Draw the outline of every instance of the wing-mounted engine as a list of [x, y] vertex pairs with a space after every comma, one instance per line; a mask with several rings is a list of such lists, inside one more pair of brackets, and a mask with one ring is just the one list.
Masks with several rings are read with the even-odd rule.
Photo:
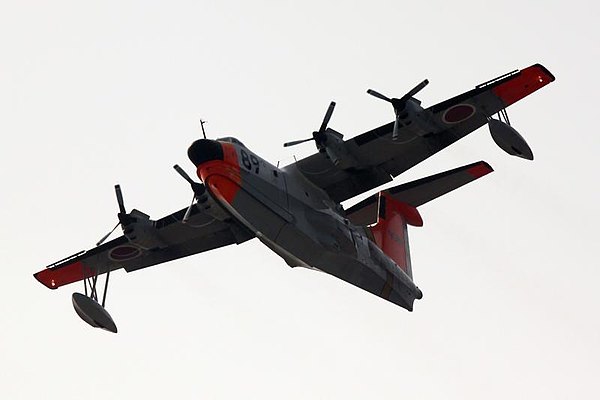
[[336, 104], [333, 100], [330, 104], [323, 121], [318, 131], [313, 132], [313, 137], [306, 139], [284, 143], [284, 147], [288, 147], [314, 140], [319, 151], [326, 153], [328, 157], [336, 167], [344, 170], [358, 168], [358, 163], [355, 157], [349, 151], [341, 133], [327, 127], [329, 121], [331, 117]]
[[157, 233], [157, 229], [155, 227], [155, 221], [150, 219], [150, 216], [136, 209], [134, 209], [129, 213], [120, 218], [122, 228], [124, 234], [130, 242], [145, 250], [165, 247], [166, 245]]
[[392, 136], [392, 140], [400, 142], [407, 142], [418, 136], [423, 136], [429, 133], [437, 130], [435, 125], [421, 106], [421, 102], [413, 97], [426, 86], [430, 82], [426, 79], [400, 98], [390, 98], [382, 94], [371, 89], [367, 90], [368, 94], [388, 102], [392, 104], [395, 116], [394, 126]]
[[356, 168], [358, 165], [356, 158], [350, 154], [343, 139], [343, 135], [340, 133], [330, 128], [327, 128], [318, 142], [316, 142], [318, 150], [326, 153], [335, 166], [341, 169], [347, 169]]
[[115, 189], [119, 210], [118, 215], [118, 222], [112, 230], [96, 243], [99, 247], [114, 231], [117, 227], [121, 226], [125, 237], [132, 243], [142, 249], [148, 250], [149, 249], [165, 247], [165, 243], [159, 236], [155, 227], [155, 221], [150, 219], [148, 215], [134, 208], [130, 213], [127, 213], [124, 204], [122, 193], [120, 185], [116, 184]]
[[201, 183], [193, 181], [190, 177], [180, 166], [176, 164], [173, 167], [191, 186], [193, 193], [192, 202], [186, 211], [182, 220], [183, 224], [187, 222], [194, 211], [194, 206], [201, 208], [202, 212], [220, 221], [224, 221], [230, 218], [229, 214], [214, 200], [206, 190], [205, 186]]

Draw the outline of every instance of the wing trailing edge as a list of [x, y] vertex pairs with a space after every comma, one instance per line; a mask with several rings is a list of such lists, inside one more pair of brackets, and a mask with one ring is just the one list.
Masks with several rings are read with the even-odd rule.
[[[160, 239], [162, 246], [157, 246], [150, 248], [143, 246], [143, 234], [133, 239], [124, 235], [86, 251], [82, 251], [63, 259], [48, 266], [33, 275], [37, 280], [49, 289], [53, 289], [122, 268], [129, 272], [152, 266], [232, 244], [238, 244], [251, 239], [255, 236], [234, 220], [220, 221], [196, 208], [191, 211], [188, 223], [183, 221], [187, 210], [183, 209], [141, 227], [148, 229], [147, 233]], [[135, 229], [140, 222], [128, 224], [127, 229]]]

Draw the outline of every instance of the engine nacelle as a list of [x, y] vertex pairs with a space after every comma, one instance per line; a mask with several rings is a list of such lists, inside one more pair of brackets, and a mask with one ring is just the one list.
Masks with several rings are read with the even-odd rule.
[[346, 169], [355, 168], [358, 164], [357, 160], [349, 152], [343, 139], [343, 135], [332, 129], [328, 128], [325, 132], [325, 139], [320, 147], [323, 148], [330, 159], [337, 168]]
[[122, 224], [123, 233], [131, 243], [132, 243], [143, 249], [161, 248], [165, 246], [165, 244], [158, 234], [153, 220], [146, 214], [134, 208], [130, 213], [124, 215], [120, 215], [120, 220]]
[[409, 141], [418, 136], [423, 136], [431, 132], [437, 131], [436, 126], [425, 117], [426, 113], [418, 100], [412, 98], [407, 100], [403, 109], [398, 112], [397, 117], [397, 128], [395, 140], [401, 143]]
[[511, 126], [502, 121], [494, 119], [489, 119], [488, 124], [491, 136], [497, 145], [507, 153], [511, 155], [530, 160], [534, 159], [532, 151], [522, 136]]

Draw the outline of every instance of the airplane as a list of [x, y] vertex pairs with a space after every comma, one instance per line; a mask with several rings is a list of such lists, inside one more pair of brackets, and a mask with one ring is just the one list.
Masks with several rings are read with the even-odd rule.
[[[49, 265], [33, 276], [50, 290], [79, 281], [84, 282], [84, 293], [73, 293], [72, 302], [78, 315], [91, 326], [117, 333], [117, 326], [105, 307], [110, 272], [121, 268], [131, 272], [191, 255], [256, 238], [278, 255], [291, 267], [303, 267], [325, 272], [410, 311], [416, 299], [424, 295], [414, 282], [408, 240], [408, 225], [419, 227], [424, 224], [417, 207], [494, 171], [484, 160], [410, 182], [386, 188], [346, 209], [340, 203], [391, 182], [397, 176], [477, 129], [487, 124], [494, 141], [508, 154], [533, 161], [533, 153], [524, 139], [510, 124], [506, 108], [556, 79], [543, 65], [536, 64], [521, 70], [516, 70], [478, 85], [473, 89], [425, 109], [414, 96], [429, 83], [426, 79], [400, 98], [390, 98], [369, 88], [368, 93], [391, 104], [395, 117], [393, 121], [347, 140], [338, 132], [328, 127], [335, 105], [332, 101], [319, 129], [306, 139], [285, 143], [286, 147], [314, 140], [318, 152], [281, 168], [261, 158], [236, 138], [207, 139], [202, 121], [203, 138], [194, 141], [188, 149], [188, 155], [201, 182], [194, 181], [178, 164], [173, 167], [191, 186], [193, 197], [189, 206], [157, 220], [136, 209], [126, 212], [120, 185], [115, 186], [119, 210], [117, 225], [90, 250], [80, 252]], [[122, 227], [123, 235], [105, 243], [118, 226]], [[106, 274], [101, 302], [98, 276]]]

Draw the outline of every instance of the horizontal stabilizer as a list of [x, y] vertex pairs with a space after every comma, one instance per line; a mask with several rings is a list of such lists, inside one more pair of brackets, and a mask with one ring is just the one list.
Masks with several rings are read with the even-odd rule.
[[[475, 163], [460, 167], [388, 189], [386, 191], [391, 197], [400, 202], [405, 203], [413, 207], [417, 207], [477, 179], [493, 171], [490, 165], [483, 161], [480, 161]], [[375, 194], [353, 206], [346, 211], [347, 218], [357, 225], [370, 225], [377, 222], [377, 210], [379, 194]]]

